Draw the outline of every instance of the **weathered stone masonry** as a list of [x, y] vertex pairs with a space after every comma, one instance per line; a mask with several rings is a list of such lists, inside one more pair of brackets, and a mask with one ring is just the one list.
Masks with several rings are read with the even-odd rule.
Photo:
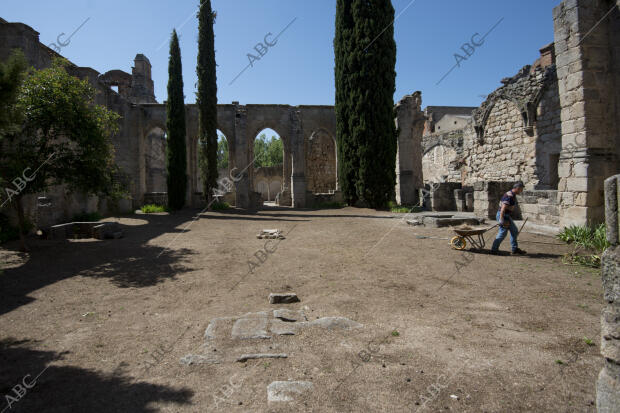
[[[484, 103], [473, 111], [471, 122], [461, 130], [424, 137], [425, 162], [417, 169], [425, 171], [424, 182], [447, 182], [441, 185], [461, 184], [463, 189], [474, 187], [474, 211], [480, 215], [493, 217], [501, 193], [508, 190], [515, 180], [524, 180], [527, 189], [519, 199], [522, 217], [553, 230], [573, 224], [599, 223], [603, 221], [603, 180], [620, 171], [620, 12], [612, 9], [618, 5], [618, 0], [566, 0], [553, 10], [555, 42], [541, 49], [541, 57], [531, 66], [526, 66], [513, 77], [502, 80], [503, 86], [489, 95]], [[445, 187], [437, 189], [446, 193]]]
[[605, 194], [607, 237], [612, 246], [606, 250], [602, 257], [602, 278], [606, 305], [603, 310], [601, 318], [601, 354], [605, 360], [605, 367], [601, 370], [597, 383], [597, 409], [599, 413], [611, 413], [620, 411], [620, 234], [620, 174], [605, 180]]

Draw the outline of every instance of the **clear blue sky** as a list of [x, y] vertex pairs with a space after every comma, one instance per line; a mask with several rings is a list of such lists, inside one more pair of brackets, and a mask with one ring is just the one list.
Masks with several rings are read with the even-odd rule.
[[[553, 41], [552, 9], [561, 0], [531, 0], [509, 1], [487, 0], [414, 0], [392, 0], [397, 15], [405, 10], [395, 21], [395, 38], [397, 45], [397, 86], [395, 102], [405, 95], [421, 89], [424, 105], [478, 106], [482, 101], [482, 97], [500, 86], [501, 79], [515, 74], [522, 66], [532, 63], [539, 55], [539, 48]], [[219, 102], [299, 104], [334, 104], [333, 47], [335, 0], [212, 0], [218, 15], [215, 27]], [[115, 68], [130, 72], [135, 54], [144, 53], [152, 63], [156, 97], [161, 102], [166, 99], [168, 40], [172, 29], [176, 27], [181, 37], [181, 50], [183, 59], [186, 103], [195, 102], [197, 38], [197, 21], [195, 17], [198, 1], [128, 0], [1, 0], [0, 17], [11, 22], [22, 22], [37, 30], [43, 43], [55, 42], [58, 35], [64, 31], [67, 37], [90, 16], [89, 20], [60, 53], [78, 65], [91, 67], [102, 73]], [[455, 63], [454, 55], [477, 31], [481, 36], [503, 17], [502, 21], [468, 60], [463, 62], [438, 85], [435, 85]], [[233, 83], [228, 85], [248, 63], [247, 54], [270, 32], [276, 35], [296, 18], [295, 22], [283, 33], [274, 47]]]

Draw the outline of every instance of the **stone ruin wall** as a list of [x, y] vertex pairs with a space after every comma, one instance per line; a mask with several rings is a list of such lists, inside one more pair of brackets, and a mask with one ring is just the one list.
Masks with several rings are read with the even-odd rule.
[[551, 189], [546, 181], [552, 180], [546, 172], [553, 169], [548, 164], [551, 159], [549, 154], [559, 154], [561, 147], [561, 125], [557, 84], [555, 80], [555, 67], [537, 68], [530, 74], [530, 66], [526, 66], [513, 78], [504, 80], [505, 85], [494, 91], [474, 114], [474, 118], [464, 131], [464, 145], [463, 184], [471, 186], [476, 182], [485, 181], [513, 182], [521, 179], [528, 189]]
[[462, 182], [461, 163], [463, 159], [463, 141], [464, 133], [463, 129], [457, 129], [452, 131], [424, 136], [422, 140], [423, 153], [422, 162], [422, 171], [425, 184], [444, 182], [458, 183]]
[[604, 366], [599, 375], [597, 382], [597, 412], [602, 413], [610, 413], [617, 412], [620, 407], [620, 207], [620, 174], [606, 179], [605, 184], [605, 200], [607, 239], [612, 245], [604, 253], [601, 260], [601, 270], [605, 304], [601, 317], [601, 341], [600, 350], [605, 362]]
[[336, 145], [334, 139], [327, 133], [323, 131], [318, 131], [306, 140], [305, 157], [306, 155], [306, 168], [307, 190], [313, 193], [328, 193], [337, 189], [337, 176]]

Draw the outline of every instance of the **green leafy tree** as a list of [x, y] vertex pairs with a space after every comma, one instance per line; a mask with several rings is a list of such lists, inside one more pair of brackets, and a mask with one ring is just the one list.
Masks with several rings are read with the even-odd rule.
[[220, 136], [218, 142], [218, 149], [217, 153], [218, 165], [218, 169], [228, 169], [229, 165], [229, 154], [227, 141], [225, 137]]
[[0, 141], [4, 135], [19, 130], [22, 121], [21, 116], [22, 114], [17, 110], [16, 105], [20, 89], [26, 76], [27, 62], [21, 50], [15, 50], [5, 63], [0, 62]]
[[[335, 48], [336, 62], [336, 99], [337, 133], [341, 158], [341, 186], [347, 201], [361, 200], [373, 207], [384, 207], [394, 196], [397, 139], [394, 121], [394, 109], [396, 46], [393, 35], [394, 10], [390, 0], [378, 0], [371, 2], [363, 0], [341, 1], [337, 5]], [[355, 194], [351, 188], [353, 182]]]
[[217, 90], [216, 65], [214, 43], [214, 32], [213, 28], [216, 16], [212, 9], [210, 0], [202, 0], [198, 14], [199, 25], [198, 44], [198, 62], [197, 66], [198, 84], [197, 101], [199, 112], [199, 138], [201, 143], [199, 163], [203, 185], [203, 190], [208, 204], [213, 196], [213, 191], [216, 187], [218, 178], [217, 155], [218, 146], [217, 137]]
[[69, 75], [65, 69], [67, 60], [57, 59], [50, 68], [32, 72], [24, 81], [15, 104], [9, 108], [19, 114], [23, 121], [19, 130], [7, 135], [0, 146], [0, 176], [11, 182], [11, 188], [4, 189], [8, 198], [1, 201], [6, 205], [12, 204], [17, 212], [22, 250], [26, 250], [25, 233], [28, 221], [24, 211], [22, 199], [24, 195], [42, 192], [54, 185], [66, 185], [69, 190], [103, 196], [118, 195], [118, 187], [114, 184], [118, 169], [114, 163], [114, 149], [110, 138], [117, 132], [119, 115], [94, 103], [96, 91], [88, 82]]
[[273, 136], [267, 148], [267, 158], [268, 166], [274, 166], [283, 164], [283, 143], [281, 139]]
[[167, 152], [167, 186], [168, 206], [173, 210], [180, 210], [185, 204], [187, 187], [186, 134], [186, 121], [183, 88], [182, 66], [181, 55], [177, 33], [173, 29], [170, 45], [168, 93], [168, 98], [166, 106], [167, 114], [168, 145]]
[[267, 135], [263, 133], [256, 138], [254, 142], [254, 167], [264, 167], [281, 165], [283, 160], [283, 148], [281, 139], [273, 135], [268, 141]]

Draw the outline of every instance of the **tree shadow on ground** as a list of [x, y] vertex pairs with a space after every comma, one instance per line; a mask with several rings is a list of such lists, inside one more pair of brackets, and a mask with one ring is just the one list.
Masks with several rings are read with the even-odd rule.
[[[21, 255], [24, 264], [11, 266], [0, 272], [0, 315], [11, 311], [35, 300], [27, 295], [46, 286], [77, 275], [86, 277], [109, 278], [111, 282], [120, 288], [138, 288], [152, 286], [192, 270], [184, 265], [187, 256], [196, 253], [191, 250], [174, 248], [176, 242], [182, 242], [174, 239], [161, 246], [149, 244], [151, 240], [163, 234], [183, 233], [181, 225], [191, 220], [192, 210], [168, 216], [154, 216], [142, 215], [131, 218], [144, 222], [138, 226], [120, 225], [124, 233], [124, 238], [115, 240], [106, 240], [52, 241], [33, 239], [29, 241], [31, 253]], [[17, 249], [17, 244], [12, 244], [13, 248]]]
[[560, 254], [540, 253], [528, 253], [525, 255], [513, 256], [510, 252], [506, 251], [499, 251], [495, 254], [492, 254], [491, 249], [482, 249], [484, 250], [470, 248], [467, 252], [478, 254], [487, 255], [494, 255], [500, 257], [515, 257], [535, 259], [549, 259], [560, 258], [564, 255]]
[[[400, 216], [381, 216], [369, 215], [347, 214], [313, 214], [319, 212], [327, 211], [328, 210], [304, 209], [293, 209], [289, 208], [284, 210], [292, 212], [286, 213], [279, 213], [280, 209], [276, 210], [270, 208], [267, 210], [249, 211], [238, 209], [231, 209], [223, 211], [217, 211], [223, 216], [227, 217], [237, 215], [237, 216], [252, 217], [260, 216], [261, 217], [273, 217], [279, 221], [283, 221], [287, 220], [279, 217], [288, 218], [302, 218], [307, 220], [310, 218], [351, 218], [384, 219], [403, 218]], [[217, 215], [210, 215], [207, 217], [211, 218]], [[294, 213], [297, 212], [304, 212], [302, 213]]]
[[[63, 359], [66, 353], [60, 353], [37, 350], [31, 347], [37, 344], [28, 340], [18, 341], [11, 339], [5, 339], [0, 342], [0, 363], [2, 367], [0, 374], [0, 410], [5, 409], [11, 412], [87, 412], [91, 413], [126, 412], [148, 413], [160, 410], [148, 404], [157, 403], [173, 403], [177, 405], [189, 405], [194, 392], [187, 388], [174, 388], [142, 381], [138, 382], [118, 371], [111, 374], [94, 371], [73, 366], [51, 365], [49, 364]], [[31, 387], [21, 391], [23, 397], [18, 398], [12, 389], [17, 385], [24, 386], [24, 383]], [[6, 399], [7, 395], [19, 400]], [[33, 383], [39, 373], [39, 378]]]

